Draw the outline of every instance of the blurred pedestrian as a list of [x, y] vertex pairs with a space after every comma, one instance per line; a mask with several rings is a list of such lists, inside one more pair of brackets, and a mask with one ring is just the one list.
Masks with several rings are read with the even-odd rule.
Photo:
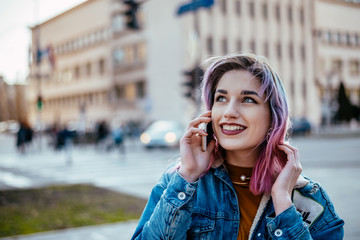
[[123, 154], [127, 153], [126, 152], [125, 145], [125, 129], [123, 125], [124, 124], [118, 124], [114, 126], [111, 133], [112, 137], [112, 142], [110, 148], [109, 146], [109, 150], [112, 148], [120, 149], [118, 150]]
[[63, 150], [65, 154], [66, 162], [68, 165], [72, 164], [73, 160], [72, 155], [73, 142], [74, 136], [74, 132], [69, 130], [67, 125], [65, 125], [58, 131], [57, 135], [56, 148], [56, 150], [60, 151]]
[[104, 150], [104, 148], [105, 150], [106, 140], [109, 134], [109, 129], [107, 124], [106, 121], [103, 121], [99, 122], [96, 128], [96, 148]]
[[[298, 150], [284, 140], [288, 129], [289, 115], [286, 95], [278, 74], [274, 71], [265, 58], [251, 54], [237, 54], [229, 56], [212, 58], [203, 78], [203, 98], [208, 110], [189, 123], [187, 130], [180, 142], [180, 163], [165, 172], [153, 190], [132, 239], [243, 239], [343, 239], [343, 221], [337, 214], [329, 197], [319, 184], [301, 175], [302, 169]], [[208, 123], [208, 133], [198, 127], [202, 123]], [[207, 145], [203, 136], [211, 140]]]
[[21, 120], [19, 123], [19, 129], [17, 133], [17, 140], [16, 144], [17, 148], [20, 153], [25, 153], [25, 152], [30, 146], [32, 142], [33, 136], [33, 131], [28, 121], [26, 120]]

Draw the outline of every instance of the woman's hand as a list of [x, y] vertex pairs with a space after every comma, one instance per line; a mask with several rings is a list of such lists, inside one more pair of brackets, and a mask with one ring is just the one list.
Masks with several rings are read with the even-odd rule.
[[298, 178], [302, 171], [302, 166], [301, 166], [299, 153], [297, 149], [287, 144], [282, 144], [277, 147], [284, 152], [287, 156], [287, 162], [286, 164], [278, 176], [274, 184], [273, 185], [271, 193], [273, 200], [274, 207], [276, 216], [288, 208], [292, 205], [291, 197], [292, 191], [295, 185]]
[[195, 182], [205, 171], [208, 168], [210, 160], [210, 156], [215, 146], [215, 140], [211, 140], [207, 148], [207, 151], [203, 152], [201, 148], [201, 138], [208, 135], [203, 129], [198, 128], [199, 124], [204, 123], [209, 123], [211, 120], [211, 111], [207, 111], [201, 115], [197, 118], [190, 122], [187, 130], [184, 135], [180, 141], [180, 150], [181, 164], [179, 172], [183, 178], [189, 182]]

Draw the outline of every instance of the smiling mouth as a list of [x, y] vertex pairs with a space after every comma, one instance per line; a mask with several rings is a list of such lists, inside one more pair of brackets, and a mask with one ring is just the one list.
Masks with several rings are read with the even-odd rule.
[[245, 126], [237, 125], [233, 125], [225, 124], [221, 126], [221, 130], [223, 134], [228, 135], [235, 135], [240, 133], [244, 131], [246, 128]]

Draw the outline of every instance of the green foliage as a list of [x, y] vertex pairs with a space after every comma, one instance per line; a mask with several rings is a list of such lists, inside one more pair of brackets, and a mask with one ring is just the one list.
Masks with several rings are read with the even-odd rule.
[[338, 110], [336, 114], [336, 120], [340, 121], [344, 121], [348, 122], [354, 117], [356, 117], [353, 111], [353, 108], [351, 103], [346, 94], [346, 91], [343, 82], [341, 82], [339, 87], [338, 94], [338, 102], [339, 106]]
[[14, 190], [0, 191], [0, 237], [16, 235], [82, 226], [123, 221], [139, 218], [146, 203], [146, 200], [114, 192], [89, 185], [69, 185], [65, 186], [54, 186], [38, 189]]

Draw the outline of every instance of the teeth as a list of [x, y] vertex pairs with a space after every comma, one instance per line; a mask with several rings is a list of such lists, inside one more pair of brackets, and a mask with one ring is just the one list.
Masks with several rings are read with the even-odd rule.
[[244, 127], [236, 125], [223, 125], [223, 129], [226, 130], [230, 131], [243, 130], [244, 128]]

